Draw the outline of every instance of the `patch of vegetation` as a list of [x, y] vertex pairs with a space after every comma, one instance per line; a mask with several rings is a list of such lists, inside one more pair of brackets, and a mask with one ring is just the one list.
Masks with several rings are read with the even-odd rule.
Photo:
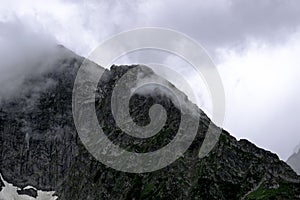
[[146, 185], [143, 190], [141, 194], [141, 197], [144, 198], [150, 195], [154, 189], [155, 187], [156, 186], [152, 183], [149, 183], [151, 184]]
[[278, 188], [267, 188], [263, 186], [261, 186], [256, 190], [249, 194], [245, 199], [248, 200], [259, 200], [278, 199], [286, 199], [284, 200], [292, 199], [290, 200], [295, 199], [292, 197], [295, 197], [295, 189], [296, 189], [293, 184], [283, 181], [281, 181]]

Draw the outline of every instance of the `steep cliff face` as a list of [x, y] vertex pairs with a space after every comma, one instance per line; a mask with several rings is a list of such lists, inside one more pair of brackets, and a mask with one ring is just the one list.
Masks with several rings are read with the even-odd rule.
[[[198, 154], [210, 122], [208, 117], [186, 99], [185, 103], [201, 116], [196, 137], [192, 144], [183, 156], [167, 167], [152, 173], [134, 174], [117, 171], [106, 166], [95, 159], [86, 149], [79, 138], [74, 125], [72, 114], [72, 95], [73, 85], [77, 70], [84, 59], [69, 52], [67, 57], [56, 60], [53, 70], [38, 76], [28, 78], [22, 87], [27, 88], [18, 95], [1, 103], [0, 110], [0, 171], [5, 180], [21, 188], [30, 185], [43, 190], [54, 190], [60, 199], [207, 199], [300, 199], [300, 179], [291, 168], [272, 153], [259, 148], [245, 140], [238, 141], [227, 132], [217, 127], [222, 133], [218, 142], [208, 156], [200, 159]], [[110, 70], [105, 70], [105, 78], [98, 84], [98, 93], [95, 104], [98, 120], [108, 138], [116, 144], [129, 151], [138, 152], [145, 152], [154, 151], [169, 143], [174, 137], [178, 129], [181, 118], [181, 112], [170, 98], [162, 94], [156, 89], [146, 93], [135, 93], [130, 100], [130, 113], [134, 121], [141, 126], [148, 124], [150, 119], [148, 115], [149, 109], [153, 104], [162, 104], [166, 110], [168, 118], [162, 130], [156, 135], [148, 139], [138, 139], [127, 135], [118, 128], [112, 115], [110, 106], [112, 91], [117, 81], [130, 69], [138, 68], [137, 72], [156, 76], [151, 70], [144, 66], [112, 66]], [[132, 74], [132, 77], [138, 78], [137, 74]]]
[[300, 150], [299, 148], [298, 152], [296, 152], [288, 158], [287, 162], [292, 168], [296, 173], [300, 175]]

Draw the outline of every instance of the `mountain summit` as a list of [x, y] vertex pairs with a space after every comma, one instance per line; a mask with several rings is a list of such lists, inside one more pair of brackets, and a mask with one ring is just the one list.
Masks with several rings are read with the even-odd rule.
[[[216, 126], [213, 127], [222, 132], [218, 142], [207, 156], [199, 159], [199, 150], [205, 137], [206, 132], [211, 121], [204, 113], [187, 99], [185, 103], [192, 111], [200, 114], [199, 126], [196, 137], [186, 152], [173, 163], [162, 169], [153, 172], [137, 174], [123, 172], [112, 169], [99, 162], [87, 151], [79, 137], [75, 128], [72, 112], [72, 92], [77, 71], [84, 59], [59, 46], [58, 52], [65, 56], [56, 57], [50, 70], [28, 77], [21, 86], [18, 95], [2, 100], [0, 108], [0, 171], [5, 181], [21, 188], [30, 185], [40, 190], [55, 191], [59, 199], [79, 199], [85, 200], [108, 199], [254, 199], [300, 199], [300, 177], [284, 162], [279, 159], [277, 155], [257, 147], [247, 140], [237, 140], [224, 130]], [[129, 101], [130, 114], [134, 122], [142, 127], [150, 123], [149, 110], [152, 105], [159, 104], [165, 108], [168, 117], [165, 124], [158, 134], [150, 138], [142, 139], [129, 136], [117, 127], [111, 108], [111, 98], [113, 90], [119, 79], [131, 69], [137, 69], [135, 73], [130, 74], [133, 79], [140, 79], [149, 75], [159, 77], [150, 69], [145, 66], [135, 65], [131, 66], [112, 66], [110, 70], [104, 70], [104, 74], [98, 85], [96, 97], [94, 102], [98, 120], [106, 135], [112, 142], [129, 151], [141, 153], [154, 151], [168, 144], [175, 136], [179, 128], [182, 113], [170, 97], [160, 92], [161, 88], [153, 88], [145, 92], [136, 92]]]

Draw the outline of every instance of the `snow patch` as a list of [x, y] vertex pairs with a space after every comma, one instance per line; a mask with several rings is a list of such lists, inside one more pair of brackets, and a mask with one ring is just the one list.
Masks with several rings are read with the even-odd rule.
[[5, 185], [0, 192], [0, 200], [58, 200], [58, 198], [57, 196], [53, 196], [55, 192], [53, 191], [46, 192], [44, 191], [38, 190], [35, 188], [31, 186], [27, 186], [23, 189], [32, 189], [37, 190], [38, 195], [37, 198], [32, 197], [27, 195], [19, 195], [17, 192], [17, 190], [21, 190], [21, 188], [16, 187], [9, 183], [4, 180], [1, 174], [0, 173], [0, 177], [4, 184]]

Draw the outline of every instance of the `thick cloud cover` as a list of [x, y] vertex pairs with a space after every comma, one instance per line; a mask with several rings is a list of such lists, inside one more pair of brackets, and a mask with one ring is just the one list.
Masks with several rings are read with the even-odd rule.
[[222, 47], [238, 46], [248, 40], [253, 38], [266, 41], [275, 42], [283, 42], [283, 39], [291, 32], [296, 31], [300, 21], [299, 15], [300, 11], [300, 1], [284, 1], [278, 0], [272, 1], [268, 0], [252, 1], [241, 1], [223, 0], [201, 1], [193, 0], [188, 3], [185, 1], [174, 1], [168, 0], [166, 1], [154, 1], [157, 3], [142, 4], [141, 8], [149, 20], [149, 25], [153, 24], [175, 29], [186, 33], [195, 38], [210, 50]]
[[43, 72], [49, 67], [51, 60], [52, 59], [47, 56], [54, 51], [56, 44], [55, 39], [47, 34], [40, 30], [35, 31], [29, 28], [28, 25], [21, 21], [16, 18], [10, 20], [5, 22], [0, 22], [0, 86], [1, 84], [0, 93], [0, 100], [17, 93], [18, 89], [21, 85], [24, 78], [30, 75]]
[[14, 0], [1, 3], [0, 9], [3, 19], [15, 16], [40, 25], [68, 47], [81, 54], [86, 54], [102, 41], [113, 34], [133, 28], [145, 26], [157, 26], [174, 29], [182, 32], [196, 39], [206, 48], [213, 51], [221, 47], [238, 47], [243, 48], [242, 44], [246, 41], [253, 38], [259, 40], [282, 43], [290, 33], [296, 31], [300, 21], [300, 2], [296, 0], [264, 0], [254, 1], [248, 0], [244, 1], [232, 0], [204, 0], [200, 1], [194, 0], [187, 2], [183, 0], [174, 1], [170, 0], [158, 0], [148, 1], [138, 0], [134, 1], [124, 0], [114, 0], [110, 1], [98, 0], [92, 0], [88, 1], [84, 0], [54, 0], [49, 3], [33, 0], [25, 1]]
[[[225, 87], [227, 99], [227, 117], [224, 126], [239, 138], [248, 138], [260, 146], [266, 148], [279, 154], [285, 160], [300, 140], [300, 135], [298, 129], [300, 91], [298, 78], [300, 61], [298, 55], [300, 43], [300, 1], [294, 0], [264, 0], [254, 1], [222, 0], [184, 1], [160, 0], [146, 1], [140, 0], [132, 1], [126, 0], [100, 1], [54, 0], [50, 3], [36, 0], [21, 1], [13, 0], [1, 2], [0, 7], [0, 79], [1, 85], [8, 80], [16, 80], [34, 70], [14, 63], [22, 63], [24, 59], [33, 60], [35, 49], [47, 48], [49, 43], [61, 43], [77, 53], [85, 56], [102, 41], [113, 34], [133, 28], [148, 26], [156, 26], [174, 29], [182, 32], [195, 39], [204, 46], [215, 61], [220, 71]], [[186, 76], [196, 89], [203, 88], [200, 80], [184, 70], [186, 64], [167, 56], [162, 62], [169, 65]], [[205, 90], [198, 104], [205, 110], [209, 110], [209, 104]], [[147, 56], [137, 55], [122, 60], [128, 62], [134, 62], [143, 61]]]

